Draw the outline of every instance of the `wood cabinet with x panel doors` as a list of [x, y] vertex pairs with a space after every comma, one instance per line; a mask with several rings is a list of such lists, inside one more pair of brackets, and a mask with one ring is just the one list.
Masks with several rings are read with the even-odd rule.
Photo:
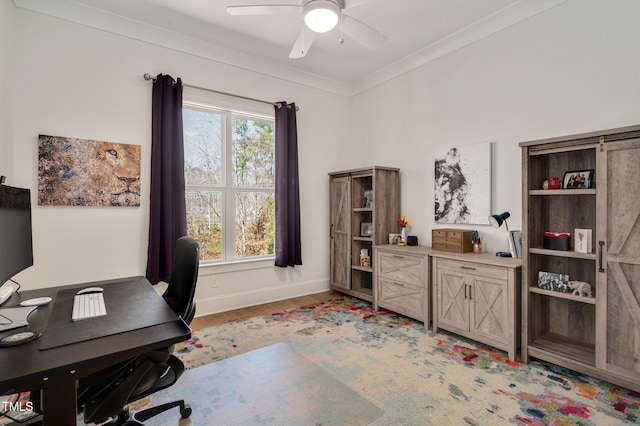
[[520, 267], [521, 263], [520, 259], [503, 258], [490, 254], [458, 254], [433, 250], [431, 254], [432, 258], [432, 278], [434, 307], [433, 330], [445, 329], [469, 338], [506, 351], [510, 360], [515, 360], [520, 338]]
[[[396, 221], [399, 217], [399, 169], [386, 167], [375, 166], [330, 173], [330, 284], [331, 289], [373, 302], [373, 255], [372, 250], [374, 245], [387, 243], [389, 233], [397, 232], [398, 228]], [[361, 259], [361, 254], [366, 252], [366, 256]]]
[[[523, 322], [522, 356], [524, 363], [533, 356], [640, 392], [640, 198], [636, 195], [640, 180], [640, 126], [627, 127], [521, 143], [523, 162], [523, 228], [522, 318]], [[538, 280], [540, 271], [569, 276], [567, 280], [587, 283], [586, 291], [559, 292], [539, 287]], [[569, 250], [562, 251], [545, 248], [543, 236], [546, 231], [569, 232], [572, 238]], [[592, 230], [591, 250], [576, 249], [573, 237], [585, 234], [581, 230]], [[541, 189], [543, 181], [553, 176], [564, 177], [562, 189]], [[578, 187], [569, 184], [571, 176], [583, 171], [589, 179]]]

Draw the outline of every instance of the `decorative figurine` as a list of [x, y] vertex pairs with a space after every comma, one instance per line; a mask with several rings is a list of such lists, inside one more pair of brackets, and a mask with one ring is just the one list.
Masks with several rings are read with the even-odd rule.
[[579, 281], [569, 281], [567, 285], [569, 289], [573, 290], [572, 294], [582, 296], [592, 297], [592, 292], [590, 283]]

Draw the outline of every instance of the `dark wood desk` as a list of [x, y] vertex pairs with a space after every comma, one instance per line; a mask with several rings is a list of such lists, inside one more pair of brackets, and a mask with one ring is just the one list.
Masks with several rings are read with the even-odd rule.
[[[158, 304], [158, 309], [167, 309], [173, 317], [171, 321], [139, 329], [113, 334], [81, 342], [40, 351], [41, 338], [18, 346], [0, 348], [0, 392], [17, 392], [42, 389], [44, 420], [44, 425], [75, 425], [77, 414], [76, 391], [76, 380], [92, 373], [150, 350], [163, 348], [187, 339], [192, 335], [189, 326], [172, 312], [167, 304]], [[31, 330], [45, 333], [52, 310], [56, 308], [55, 299], [59, 291], [75, 288], [98, 286], [105, 288], [105, 303], [109, 284], [128, 282], [127, 291], [134, 291], [150, 285], [145, 278], [135, 277], [35, 290], [16, 293], [2, 307], [16, 306], [22, 301], [37, 297], [49, 296], [54, 299], [50, 304], [38, 308], [28, 318], [29, 326], [0, 333], [0, 337], [19, 331]], [[139, 315], [145, 315], [144, 308]], [[120, 292], [124, 286], [118, 285]]]

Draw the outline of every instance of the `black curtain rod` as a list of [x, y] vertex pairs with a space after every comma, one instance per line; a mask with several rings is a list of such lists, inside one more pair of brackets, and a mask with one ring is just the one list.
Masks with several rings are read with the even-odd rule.
[[[206, 88], [185, 84], [183, 82], [183, 86], [191, 88], [210, 92], [223, 95], [234, 97], [247, 100], [252, 101], [263, 103], [275, 106], [279, 108], [283, 107], [281, 102], [272, 102], [238, 95]], [[148, 81], [155, 81], [155, 77], [146, 72], [143, 77]], [[296, 111], [298, 111], [300, 107], [296, 106]], [[287, 108], [290, 108], [290, 105], [287, 105]]]

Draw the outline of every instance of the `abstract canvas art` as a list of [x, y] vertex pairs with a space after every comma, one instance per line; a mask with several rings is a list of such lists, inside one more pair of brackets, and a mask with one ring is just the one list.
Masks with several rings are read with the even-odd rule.
[[487, 224], [491, 206], [491, 143], [484, 143], [449, 149], [445, 152], [437, 153], [435, 160], [435, 185], [434, 189], [435, 205], [435, 222], [440, 223], [467, 224]]
[[39, 135], [38, 148], [38, 205], [76, 206], [140, 206], [140, 145], [135, 145], [43, 135]]

